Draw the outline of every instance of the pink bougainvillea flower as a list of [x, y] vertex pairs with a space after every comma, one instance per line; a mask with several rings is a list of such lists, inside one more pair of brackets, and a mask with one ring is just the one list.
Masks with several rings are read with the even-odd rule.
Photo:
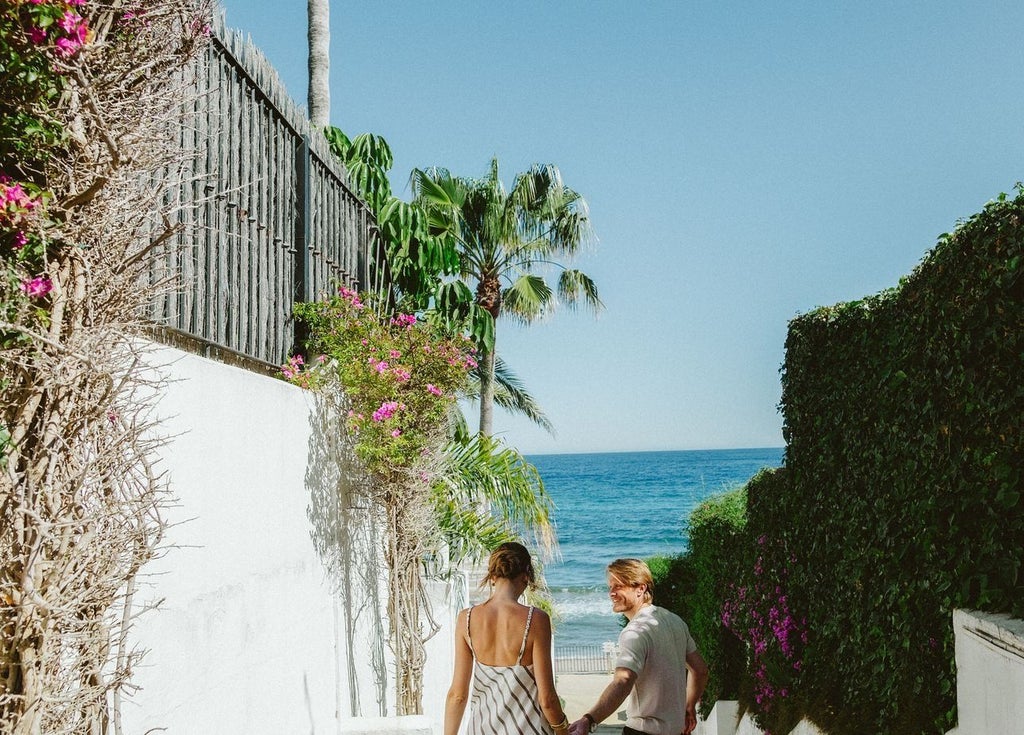
[[17, 231], [14, 236], [14, 241], [12, 247], [15, 250], [19, 250], [27, 244], [27, 237], [24, 232]]
[[67, 10], [58, 22], [58, 26], [68, 33], [76, 33], [84, 18], [70, 10]]
[[40, 276], [35, 278], [23, 280], [20, 287], [23, 292], [30, 298], [40, 298], [46, 295], [54, 288], [51, 279]]
[[379, 408], [375, 410], [372, 416], [373, 421], [380, 422], [391, 418], [401, 407], [399, 403], [395, 401], [386, 401], [381, 404]]
[[434, 385], [430, 383], [426, 384], [426, 388], [432, 395], [439, 396], [443, 395], [443, 390]]
[[40, 45], [45, 43], [47, 38], [46, 30], [38, 27], [33, 27], [28, 34], [30, 40], [33, 44]]
[[393, 359], [397, 359], [401, 357], [401, 352], [397, 350], [392, 350], [389, 352], [389, 356]]
[[400, 437], [402, 433], [399, 429], [395, 429], [391, 432], [391, 436], [395, 438]]
[[57, 53], [62, 56], [69, 57], [73, 55], [77, 52], [81, 45], [79, 42], [68, 38], [59, 38], [55, 44]]
[[0, 182], [0, 203], [9, 209], [12, 207], [17, 209], [34, 210], [38, 204], [38, 201], [30, 196], [19, 183], [11, 184], [4, 182]]

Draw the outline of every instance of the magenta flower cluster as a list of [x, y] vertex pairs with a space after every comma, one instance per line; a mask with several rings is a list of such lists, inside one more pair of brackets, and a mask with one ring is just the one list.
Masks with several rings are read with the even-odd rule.
[[372, 419], [375, 423], [387, 420], [393, 417], [399, 410], [403, 410], [405, 406], [397, 401], [385, 401], [372, 413]]
[[[18, 254], [20, 260], [26, 260], [24, 250], [29, 241], [28, 230], [36, 224], [35, 220], [41, 212], [41, 197], [28, 192], [23, 185], [5, 176], [0, 175], [0, 230], [3, 230], [3, 241], [7, 243], [13, 252]], [[53, 281], [44, 275], [21, 277], [20, 290], [30, 299], [38, 299], [47, 295], [53, 288]]]
[[282, 373], [286, 378], [291, 379], [295, 378], [301, 373], [304, 362], [304, 358], [300, 355], [295, 355], [290, 357], [287, 365], [282, 368]]
[[[28, 40], [37, 47], [49, 46], [58, 57], [66, 59], [72, 57], [88, 43], [92, 35], [87, 22], [75, 9], [85, 5], [87, 0], [65, 0], [61, 2], [48, 2], [44, 0], [29, 0], [29, 4], [42, 7], [44, 12], [30, 15], [34, 22], [29, 24], [25, 29]], [[55, 18], [53, 13], [62, 13]]]
[[38, 277], [23, 280], [20, 286], [21, 290], [31, 299], [41, 298], [49, 293], [53, 288], [53, 284], [50, 278], [40, 276]]
[[[748, 586], [730, 586], [731, 595], [724, 602], [721, 617], [722, 624], [749, 645], [750, 669], [754, 684], [754, 699], [762, 714], [770, 712], [777, 701], [790, 695], [790, 682], [802, 669], [802, 653], [808, 639], [806, 618], [794, 613], [784, 587], [788, 574], [785, 568], [774, 571], [767, 569], [765, 547], [768, 543], [767, 537], [763, 535], [756, 540], [760, 550], [755, 563], [753, 583]], [[795, 563], [795, 557], [789, 556], [790, 563]]]
[[362, 310], [366, 306], [361, 300], [358, 293], [346, 287], [341, 287], [339, 290], [339, 294], [341, 298], [347, 301], [357, 310]]
[[13, 250], [19, 250], [27, 244], [28, 240], [26, 229], [30, 226], [32, 217], [41, 209], [40, 197], [29, 194], [20, 183], [15, 182], [5, 176], [0, 176], [0, 227], [11, 233], [11, 246]]
[[398, 326], [407, 328], [411, 328], [416, 324], [417, 320], [416, 316], [411, 314], [400, 314], [390, 320], [390, 324], [393, 326]]

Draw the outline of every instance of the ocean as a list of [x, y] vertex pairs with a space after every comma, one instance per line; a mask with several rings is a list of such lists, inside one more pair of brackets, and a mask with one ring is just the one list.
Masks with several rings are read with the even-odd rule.
[[556, 605], [554, 647], [597, 644], [618, 639], [620, 615], [612, 613], [606, 590], [605, 566], [614, 558], [680, 554], [688, 548], [682, 525], [692, 509], [706, 498], [746, 483], [760, 468], [781, 466], [783, 448], [538, 455], [526, 457], [539, 469], [547, 491], [556, 505], [555, 517], [561, 558], [547, 563], [543, 571]]

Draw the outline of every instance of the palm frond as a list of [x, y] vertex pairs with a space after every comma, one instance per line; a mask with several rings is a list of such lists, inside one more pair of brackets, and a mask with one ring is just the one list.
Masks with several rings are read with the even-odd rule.
[[544, 315], [553, 305], [554, 293], [543, 277], [532, 273], [526, 273], [521, 275], [504, 290], [502, 298], [503, 309], [506, 314], [525, 323], [529, 323]]
[[599, 298], [596, 285], [592, 279], [580, 270], [574, 269], [566, 269], [560, 274], [557, 287], [560, 299], [572, 308], [581, 300], [595, 313], [603, 309], [604, 305]]
[[530, 536], [544, 557], [551, 558], [557, 553], [557, 541], [551, 518], [555, 506], [546, 492], [539, 472], [515, 449], [505, 446], [500, 440], [478, 434], [466, 443], [451, 443], [444, 454], [447, 466], [440, 479], [439, 488], [451, 505], [442, 505], [448, 515], [438, 518], [439, 523], [475, 522], [479, 531], [454, 542], [467, 553], [466, 546], [496, 530], [495, 523], [514, 537]]
[[[494, 378], [495, 382], [494, 399], [496, 404], [511, 414], [517, 414], [525, 417], [552, 435], [556, 434], [554, 427], [537, 400], [529, 393], [520, 379], [500, 356], [496, 356]], [[479, 400], [481, 379], [480, 371], [483, 369], [479, 366], [471, 375], [466, 392], [466, 398], [474, 401]]]

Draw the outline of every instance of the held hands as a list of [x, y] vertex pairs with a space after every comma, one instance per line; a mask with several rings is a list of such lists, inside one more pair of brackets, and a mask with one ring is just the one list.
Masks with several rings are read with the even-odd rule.
[[572, 723], [569, 728], [568, 735], [589, 735], [590, 731], [590, 720], [585, 717], [581, 717], [581, 718]]

